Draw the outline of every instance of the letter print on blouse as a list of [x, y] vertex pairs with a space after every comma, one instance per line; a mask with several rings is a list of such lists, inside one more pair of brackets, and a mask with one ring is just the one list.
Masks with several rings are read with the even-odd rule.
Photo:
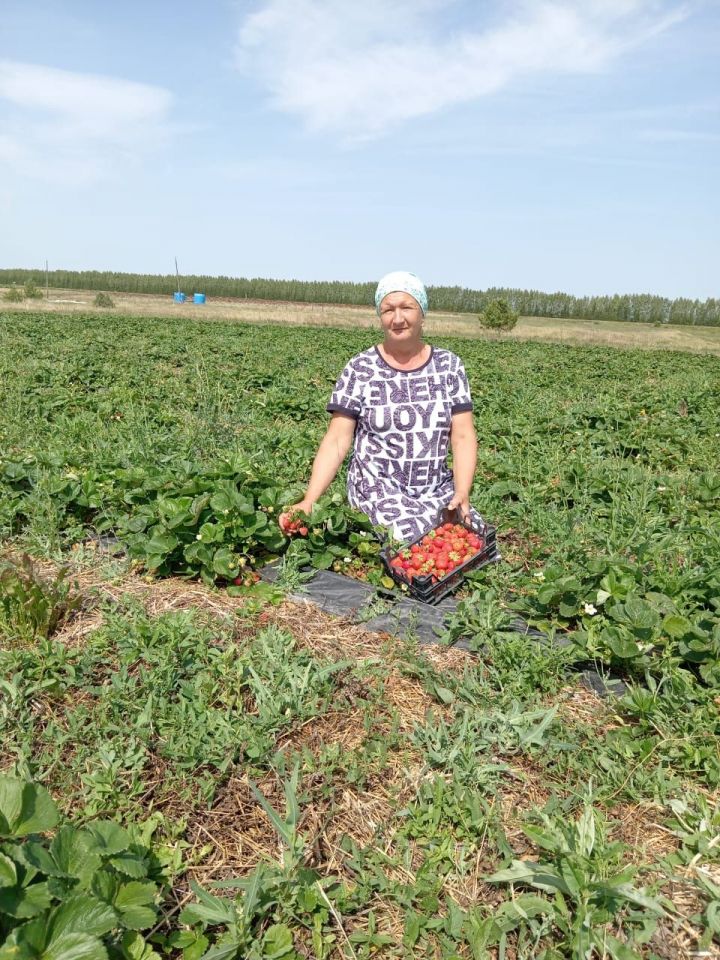
[[[473, 409], [468, 380], [462, 362], [452, 351], [432, 347], [428, 362], [415, 370], [405, 371], [397, 370], [386, 362], [377, 348], [373, 347], [353, 357], [346, 365], [336, 383], [326, 410], [353, 417], [357, 423], [352, 454], [347, 475], [349, 504], [368, 515], [373, 523], [390, 528], [395, 536], [404, 541], [412, 540], [433, 525], [440, 509], [446, 506], [454, 494], [453, 476], [446, 462], [449, 446], [452, 414]], [[479, 515], [473, 511], [474, 518], [480, 521]]]

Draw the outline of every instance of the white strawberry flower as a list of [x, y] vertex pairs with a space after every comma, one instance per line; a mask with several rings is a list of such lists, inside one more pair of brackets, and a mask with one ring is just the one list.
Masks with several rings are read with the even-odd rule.
[[591, 603], [586, 602], [584, 605], [584, 611], [586, 615], [592, 616], [596, 614], [597, 610], [595, 606]]

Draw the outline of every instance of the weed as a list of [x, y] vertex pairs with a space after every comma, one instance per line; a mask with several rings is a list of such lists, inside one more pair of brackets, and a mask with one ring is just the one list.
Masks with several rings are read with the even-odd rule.
[[[577, 958], [589, 956], [595, 951], [601, 956], [621, 960], [634, 956], [628, 945], [647, 942], [654, 929], [656, 919], [665, 913], [664, 905], [631, 882], [637, 869], [623, 863], [624, 844], [608, 841], [606, 821], [592, 805], [592, 795], [588, 793], [579, 819], [568, 822], [565, 810], [540, 813], [522, 828], [526, 836], [540, 851], [537, 861], [514, 860], [509, 868], [498, 871], [488, 878], [488, 882], [527, 888], [535, 892], [511, 896], [495, 913], [496, 922], [509, 923], [515, 928], [529, 928], [534, 934], [550, 932], [542, 920], [549, 919], [555, 932], [559, 950]], [[622, 939], [616, 935], [621, 929], [623, 933]]]
[[25, 554], [19, 562], [0, 561], [0, 637], [11, 643], [28, 643], [38, 639], [47, 639], [81, 606], [81, 598], [68, 581], [68, 569], [63, 567], [49, 579], [42, 576], [29, 556]]
[[283, 592], [299, 594], [303, 592], [304, 585], [313, 578], [315, 571], [310, 571], [303, 569], [303, 557], [286, 554], [279, 561], [278, 574], [274, 584]]

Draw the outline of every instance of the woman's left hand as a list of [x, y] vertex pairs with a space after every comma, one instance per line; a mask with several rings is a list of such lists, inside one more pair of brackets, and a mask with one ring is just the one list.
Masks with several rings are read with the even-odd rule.
[[456, 493], [448, 504], [447, 508], [449, 511], [458, 510], [462, 518], [469, 521], [471, 518], [469, 495], [464, 495]]

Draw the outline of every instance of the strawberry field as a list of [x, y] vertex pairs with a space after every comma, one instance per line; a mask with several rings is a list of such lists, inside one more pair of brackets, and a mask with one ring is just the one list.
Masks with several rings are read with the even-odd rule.
[[[377, 635], [291, 601], [313, 569], [331, 569], [381, 587], [377, 604], [391, 605], [400, 588], [387, 578], [368, 519], [346, 507], [341, 476], [308, 520], [306, 536], [283, 537], [275, 521], [282, 506], [299, 500], [326, 420], [325, 405], [343, 362], [375, 341], [372, 332], [220, 323], [0, 312], [0, 944], [0, 959], [285, 957], [602, 958], [720, 956], [720, 362], [712, 357], [443, 338], [464, 361], [473, 391], [480, 454], [472, 504], [497, 527], [503, 562], [470, 574], [445, 641], [466, 637], [470, 652]], [[603, 673], [618, 695], [601, 698], [578, 683], [586, 666]], [[519, 614], [548, 637], [531, 641], [508, 628]], [[257, 584], [256, 570], [279, 557], [278, 585]]]

